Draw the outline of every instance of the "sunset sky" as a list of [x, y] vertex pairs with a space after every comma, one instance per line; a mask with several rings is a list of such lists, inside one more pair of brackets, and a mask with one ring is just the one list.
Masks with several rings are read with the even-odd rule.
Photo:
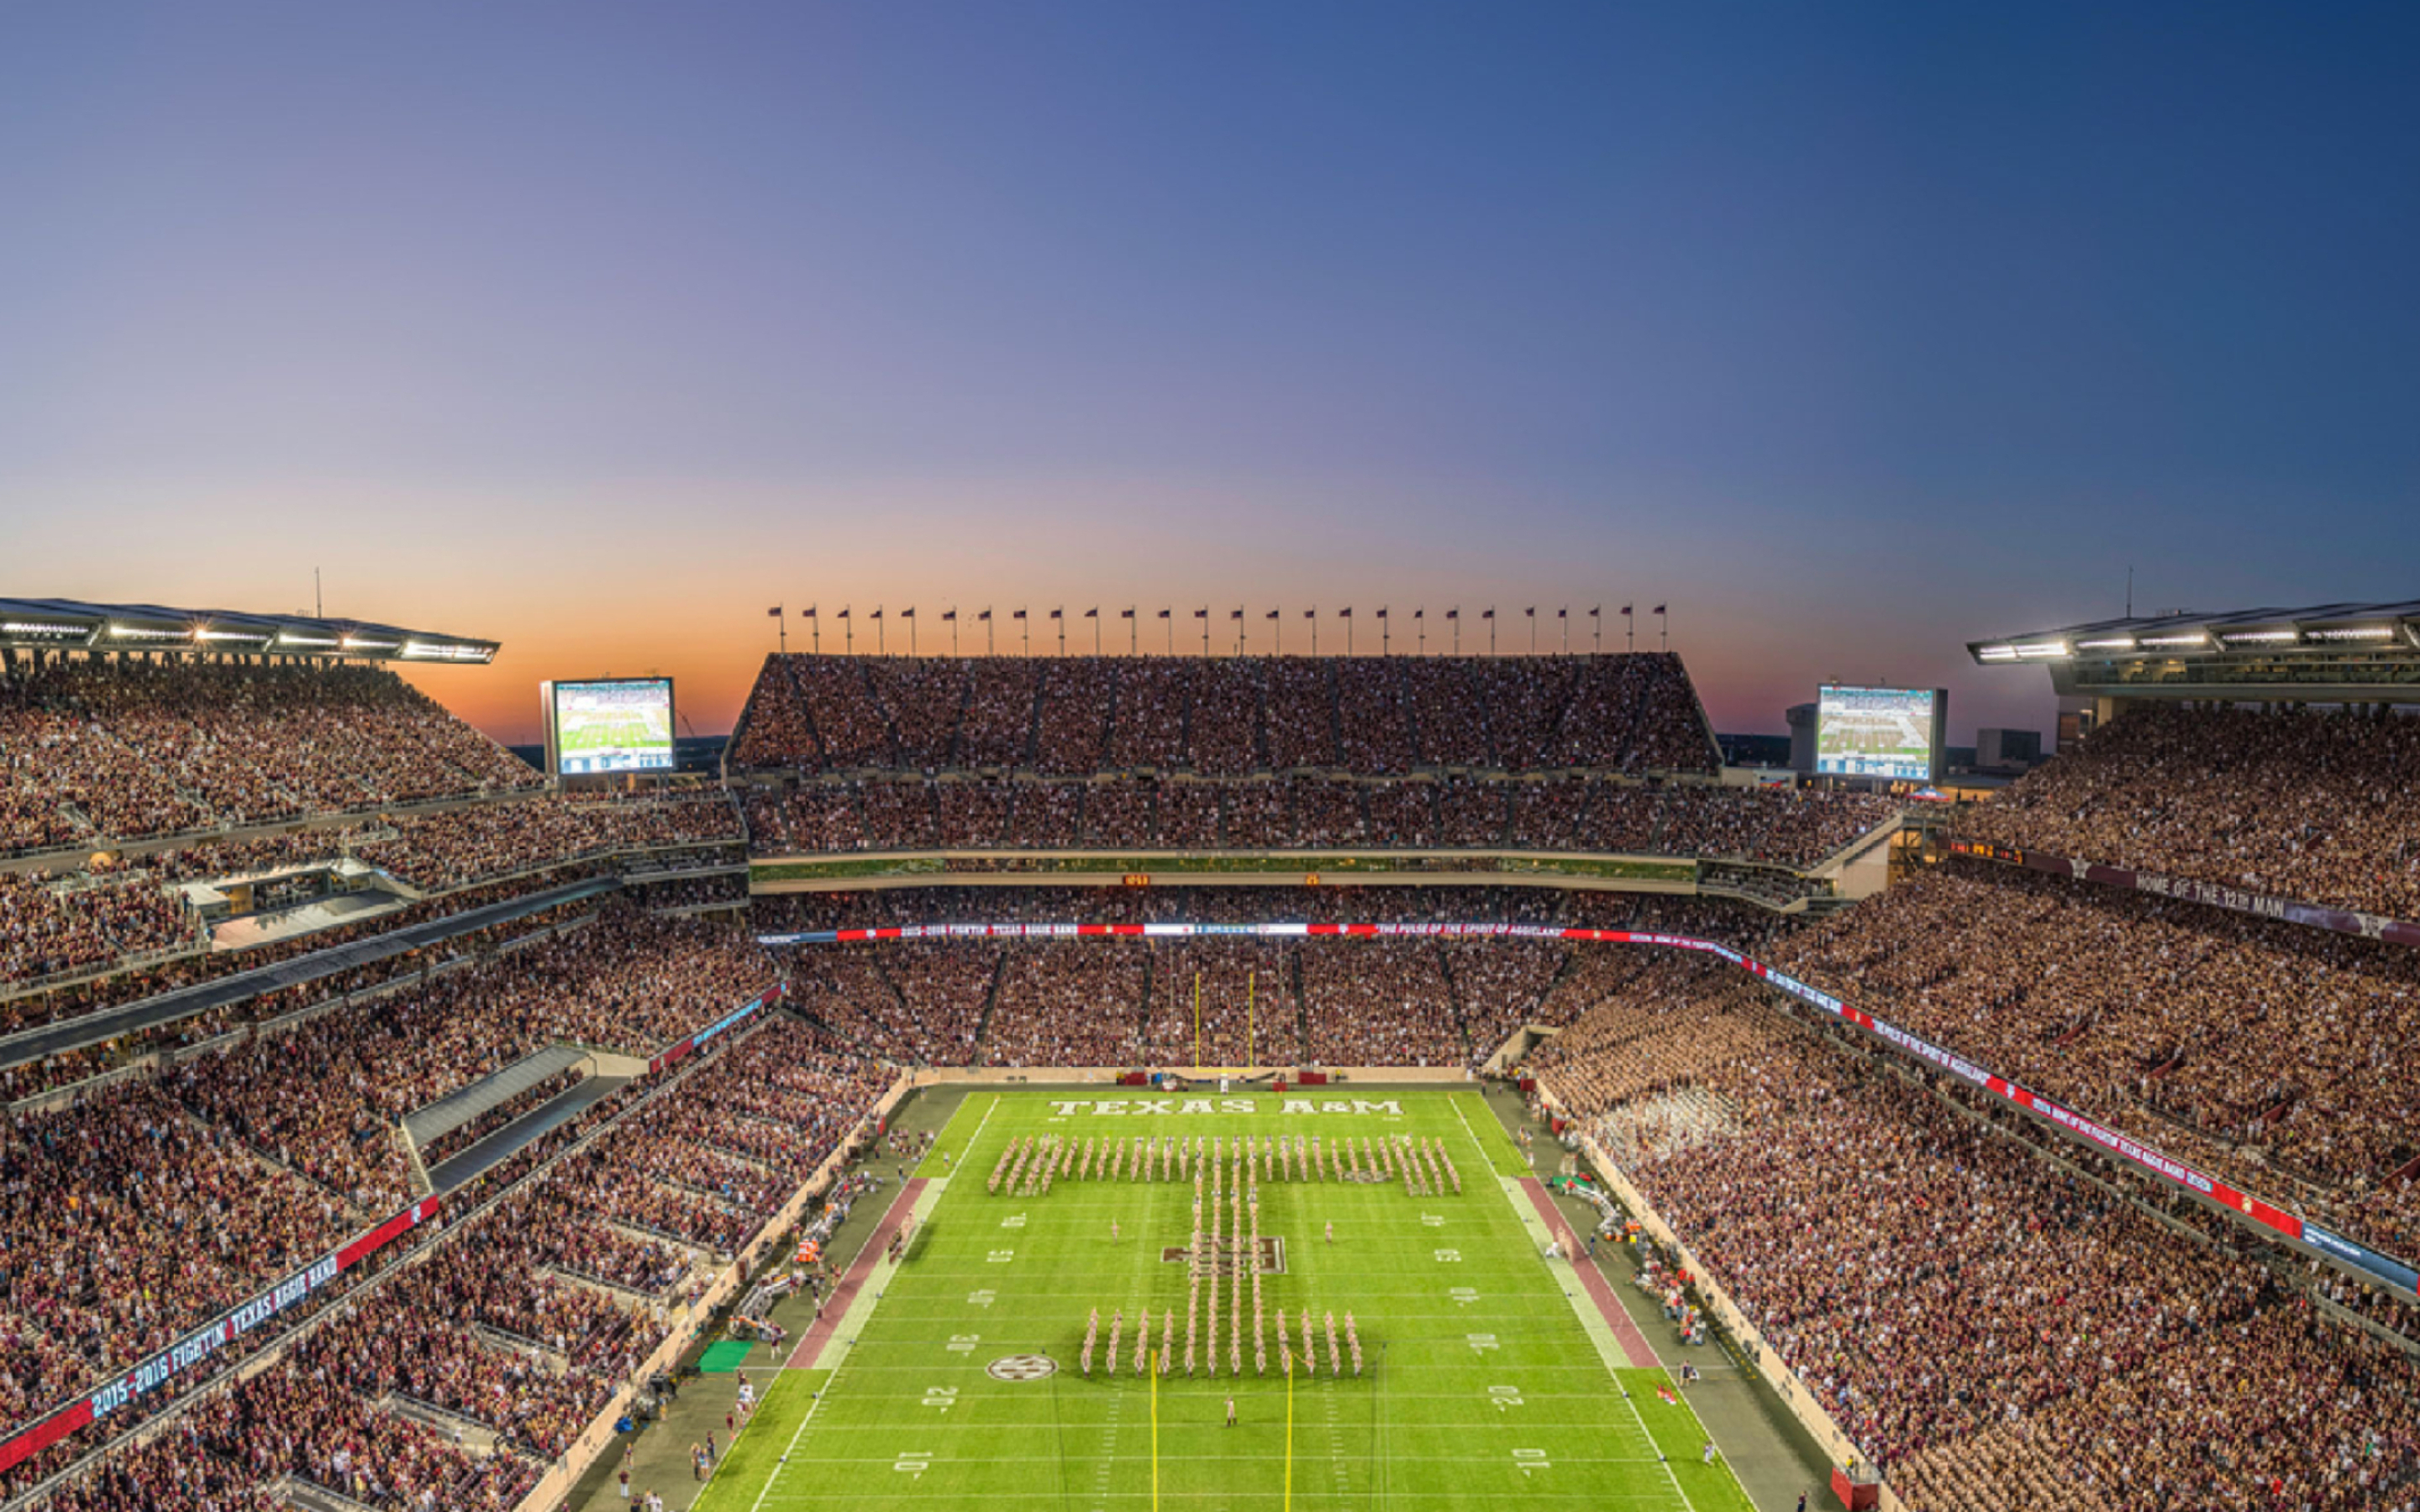
[[1308, 649], [1303, 606], [1438, 614], [1586, 607], [1670, 602], [1673, 633], [1722, 731], [1770, 732], [1823, 678], [1949, 685], [1954, 740], [1987, 723], [2049, 728], [2046, 678], [1969, 666], [1964, 640], [2118, 612], [2131, 563], [2137, 607], [2210, 609], [2420, 594], [2420, 11], [2408, 7], [1347, 6], [9, 6], [0, 35], [0, 594], [307, 610], [316, 564], [331, 612], [503, 640], [494, 667], [428, 673], [433, 692], [502, 738], [532, 739], [541, 678], [664, 671], [697, 732], [726, 730], [773, 635], [768, 606], [840, 608], [917, 607], [922, 650], [947, 650], [942, 609], [1193, 607], [1287, 612], [1287, 649]]

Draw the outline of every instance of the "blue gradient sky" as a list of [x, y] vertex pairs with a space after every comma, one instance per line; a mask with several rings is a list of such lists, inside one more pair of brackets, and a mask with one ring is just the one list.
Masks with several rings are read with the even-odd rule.
[[1963, 640], [2117, 611], [2131, 561], [2140, 607], [2284, 604], [2420, 593], [2420, 12], [2409, 8], [1412, 7], [8, 7], [0, 26], [0, 593], [306, 608], [311, 566], [327, 569], [330, 610], [504, 639], [496, 668], [428, 674], [438, 693], [501, 735], [530, 735], [540, 677], [671, 671], [699, 729], [725, 728], [771, 635], [765, 607], [1196, 604], [1301, 607], [1673, 604], [1675, 633], [1721, 729], [1768, 731], [1824, 676], [1950, 685], [1955, 736], [1980, 723], [2049, 724], [2042, 674], [1967, 666]]

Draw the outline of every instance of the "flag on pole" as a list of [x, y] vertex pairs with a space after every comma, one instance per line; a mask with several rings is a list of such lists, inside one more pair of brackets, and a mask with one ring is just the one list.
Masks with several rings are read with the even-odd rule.
[[1525, 617], [1534, 619], [1536, 611], [1535, 607], [1529, 607], [1525, 609]]
[[883, 609], [879, 607], [870, 614], [870, 618], [876, 620], [882, 620], [884, 613]]
[[1591, 607], [1588, 611], [1588, 616], [1592, 619], [1596, 619], [1601, 618], [1602, 606]]
[[1623, 605], [1619, 611], [1622, 617], [1632, 617], [1634, 612], [1634, 607], [1630, 605]]
[[[1277, 621], [1280, 617], [1280, 611], [1276, 609], [1271, 609], [1266, 613], [1265, 618], [1271, 621]], [[1237, 616], [1240, 617], [1240, 609]]]
[[1157, 612], [1157, 618], [1164, 620], [1171, 618], [1171, 610], [1168, 609], [1164, 608]]
[[945, 611], [941, 617], [944, 622], [954, 622], [957, 618], [957, 611], [954, 609]]
[[1083, 617], [1089, 619], [1094, 619], [1098, 617], [1098, 610], [1096, 607], [1093, 609], [1088, 609], [1084, 613]]
[[1496, 616], [1496, 612], [1495, 608], [1491, 607], [1483, 610], [1481, 617], [1484, 620], [1492, 621]]
[[1056, 621], [1063, 619], [1063, 612], [1062, 609], [1055, 608], [1048, 612], [1048, 619]]
[[1654, 608], [1652, 612], [1658, 615], [1666, 615], [1668, 612], [1668, 606], [1664, 604], [1658, 604]]
[[850, 618], [850, 609], [845, 607], [838, 613], [837, 617], [844, 620]]
[[1121, 611], [1120, 618], [1130, 620], [1136, 618], [1136, 611], [1132, 607]]
[[1424, 607], [1420, 608], [1416, 608], [1413, 617], [1416, 620], [1420, 620], [1424, 618]]
[[1449, 620], [1458, 620], [1459, 609], [1456, 608], [1447, 610], [1444, 617]]
[[768, 617], [780, 618], [784, 612], [781, 607], [775, 607], [768, 609]]
[[802, 611], [802, 618], [813, 620], [817, 618], [817, 610], [814, 606], [811, 606], [806, 610]]
[[903, 609], [901, 615], [902, 618], [912, 619], [916, 616], [914, 608], [910, 607]]
[[1207, 619], [1209, 616], [1209, 609], [1206, 607], [1198, 609], [1194, 612], [1194, 617], [1198, 619]]
[[1340, 618], [1348, 619], [1352, 618], [1353, 610], [1349, 606], [1338, 611]]
[[1313, 609], [1306, 609], [1304, 612], [1304, 618], [1307, 620], [1314, 619], [1316, 614], [1316, 610], [1314, 607]]
[[1022, 621], [1028, 619], [1028, 611], [1021, 608], [1013, 611], [1013, 619]]

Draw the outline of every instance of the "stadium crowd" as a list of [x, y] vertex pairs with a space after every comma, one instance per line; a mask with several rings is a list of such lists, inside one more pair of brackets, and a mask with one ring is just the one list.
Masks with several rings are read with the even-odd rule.
[[1831, 790], [1659, 785], [1585, 778], [1338, 778], [1290, 773], [1219, 781], [1170, 776], [1055, 780], [971, 774], [829, 779], [784, 788], [749, 787], [739, 791], [754, 849], [761, 854], [872, 851], [1112, 848], [1200, 849], [1466, 848], [1662, 854], [1800, 867], [1815, 865], [1896, 815], [1897, 804], [1877, 795]]
[[775, 981], [772, 964], [745, 938], [703, 922], [651, 915], [614, 903], [588, 928], [559, 933], [402, 992], [333, 1008], [283, 1033], [255, 1036], [176, 1066], [164, 1085], [194, 1112], [373, 1214], [393, 1211], [408, 1199], [411, 1173], [396, 1126], [402, 1116], [552, 1043], [595, 1044], [645, 1056], [712, 1022]]
[[1717, 758], [1693, 689], [1677, 657], [1663, 654], [1484, 657], [995, 657], [962, 659], [790, 656], [768, 657], [732, 741], [735, 769], [813, 772], [1020, 768], [1064, 777], [1144, 767], [1226, 776], [1256, 770], [1342, 766], [1373, 776], [1450, 764], [1516, 771], [1559, 769], [1713, 771]]
[[[862, 1119], [892, 1074], [799, 1021], [778, 1016], [748, 1026], [690, 1070], [680, 1093], [603, 1110], [621, 1117], [607, 1135], [563, 1154], [581, 1130], [558, 1130], [539, 1144], [551, 1167], [516, 1163], [515, 1184], [492, 1209], [442, 1232], [434, 1249], [315, 1315], [313, 1329], [283, 1356], [246, 1379], [211, 1387], [152, 1445], [116, 1453], [44, 1493], [42, 1512], [145, 1512], [165, 1505], [275, 1505], [269, 1492], [288, 1476], [381, 1508], [509, 1509], [665, 1336], [669, 1317], [659, 1305], [690, 1277], [698, 1249], [727, 1251], [753, 1238]], [[6, 1278], [14, 1289], [0, 1316], [11, 1341], [6, 1422], [18, 1423], [88, 1379], [94, 1361], [30, 1358], [25, 1342], [108, 1340], [115, 1366], [199, 1319], [170, 1311], [172, 1272], [194, 1271], [192, 1234], [213, 1235], [206, 1254], [240, 1258], [246, 1269], [218, 1284], [252, 1289], [358, 1229], [321, 1195], [263, 1165], [144, 1087], [38, 1141], [43, 1160], [91, 1188], [45, 1185], [20, 1140], [7, 1149], [9, 1195], [50, 1211], [48, 1230], [12, 1211]], [[22, 1318], [57, 1289], [127, 1296], [139, 1312], [62, 1323], [58, 1308]], [[50, 1274], [70, 1225], [70, 1252], [88, 1256], [83, 1276]], [[123, 1158], [101, 1159], [90, 1135], [123, 1127]], [[465, 1449], [450, 1419], [494, 1436], [494, 1450]], [[194, 1152], [215, 1150], [251, 1169], [221, 1172]], [[173, 1168], [150, 1147], [170, 1127]], [[325, 1220], [288, 1238], [299, 1213]]]
[[1771, 962], [1995, 1071], [2262, 1193], [2297, 1201], [2350, 1234], [2397, 1255], [2420, 1252], [2420, 1146], [2409, 1112], [2420, 1100], [2420, 959], [2410, 949], [2161, 898], [1954, 858], [1923, 878], [1774, 943]]
[[[199, 953], [207, 945], [200, 919], [172, 884], [252, 876], [277, 871], [332, 868], [348, 856], [383, 870], [414, 889], [445, 894], [514, 875], [555, 872], [585, 860], [692, 847], [737, 847], [744, 839], [737, 810], [721, 792], [681, 797], [633, 800], [593, 796], [535, 796], [396, 817], [384, 823], [325, 827], [237, 841], [209, 841], [141, 856], [132, 869], [73, 873], [0, 872], [0, 990], [26, 991], [53, 980], [153, 964], [165, 952]], [[305, 882], [288, 889], [255, 892], [255, 912], [316, 898], [318, 885]], [[334, 942], [323, 933], [309, 936], [314, 949]]]
[[361, 666], [254, 665], [179, 659], [78, 658], [0, 669], [0, 854], [119, 841], [239, 825], [261, 824], [540, 785], [541, 775], [387, 671]]
[[178, 899], [145, 877], [96, 878], [81, 884], [60, 882], [39, 873], [0, 873], [0, 984], [24, 986], [107, 967], [126, 958], [197, 947], [198, 923]]
[[[969, 1065], [1290, 1064], [1456, 1066], [1485, 1059], [1522, 1024], [1566, 1022], [1577, 999], [1559, 983], [1625, 980], [1621, 964], [1644, 958], [1619, 947], [1531, 940], [1373, 939], [1254, 940], [1195, 937], [1154, 940], [955, 939], [803, 947], [787, 958], [799, 1007], [854, 1042], [904, 1064]], [[953, 889], [774, 896], [755, 900], [755, 924], [768, 933], [976, 921], [1009, 924], [1199, 922], [1522, 923], [1679, 933], [1743, 944], [1762, 936], [1770, 916], [1711, 900], [1517, 888], [1058, 888]]]
[[2134, 708], [2089, 734], [2079, 748], [2030, 772], [1990, 803], [1962, 808], [1960, 832], [1963, 837], [2406, 919], [2420, 918], [2420, 826], [2407, 796], [2420, 781], [2420, 718], [2336, 712], [2146, 706]]
[[1532, 1062], [1546, 1086], [1598, 1135], [1791, 1370], [1878, 1464], [1914, 1512], [1993, 1512], [1997, 1509], [2367, 1508], [2401, 1505], [2420, 1479], [2420, 1368], [2411, 1357], [2321, 1312], [2288, 1269], [2237, 1249], [2239, 1230], [2168, 1223], [2110, 1183], [2040, 1158], [2038, 1149], [1868, 1057], [1785, 1022], [1718, 964], [1664, 962], [1652, 982], [1591, 1010]]

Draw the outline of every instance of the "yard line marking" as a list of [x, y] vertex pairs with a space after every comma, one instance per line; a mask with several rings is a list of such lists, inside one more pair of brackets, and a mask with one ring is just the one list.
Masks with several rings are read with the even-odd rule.
[[[826, 1380], [823, 1391], [817, 1393], [807, 1412], [803, 1416], [772, 1473], [768, 1475], [752, 1508], [752, 1512], [760, 1512], [768, 1496], [782, 1477], [782, 1469], [832, 1387], [838, 1383], [839, 1373], [836, 1369], [831, 1377]], [[735, 1436], [734, 1444], [738, 1441]]]
[[[1514, 1194], [1515, 1181], [1525, 1180], [1534, 1181], [1534, 1177], [1520, 1179], [1505, 1178], [1498, 1176], [1499, 1191], [1526, 1231], [1531, 1227], [1531, 1220], [1522, 1212]], [[1662, 1457], [1659, 1450], [1659, 1462], [1682, 1504], [1691, 1512], [1696, 1512], [1695, 1504], [1680, 1483], [1667, 1458]], [[1622, 1400], [1638, 1427], [1642, 1435], [1651, 1447], [1654, 1444], [1653, 1435], [1648, 1430], [1635, 1400], [1628, 1392], [1626, 1386], [1621, 1386], [1616, 1376], [1617, 1387], [1622, 1391]], [[1480, 1149], [1482, 1159], [1486, 1158], [1484, 1149], [1461, 1108], [1458, 1095], [1449, 1099], [1475, 1147]], [[1700, 1420], [1700, 1431], [1705, 1429]]]

